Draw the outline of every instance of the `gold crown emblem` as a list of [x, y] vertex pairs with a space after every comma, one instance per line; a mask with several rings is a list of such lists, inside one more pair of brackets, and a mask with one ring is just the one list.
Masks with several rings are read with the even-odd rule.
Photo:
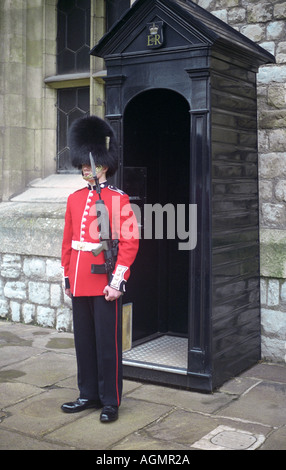
[[158, 33], [159, 27], [155, 25], [155, 23], [153, 23], [153, 25], [149, 28], [151, 35], [156, 35]]

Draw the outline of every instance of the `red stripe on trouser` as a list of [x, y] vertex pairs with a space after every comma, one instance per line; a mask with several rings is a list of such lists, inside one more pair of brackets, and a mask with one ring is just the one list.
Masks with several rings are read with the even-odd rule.
[[115, 336], [116, 354], [116, 387], [117, 399], [118, 407], [120, 404], [119, 394], [118, 385], [118, 346], [118, 302], [116, 299], [116, 319]]

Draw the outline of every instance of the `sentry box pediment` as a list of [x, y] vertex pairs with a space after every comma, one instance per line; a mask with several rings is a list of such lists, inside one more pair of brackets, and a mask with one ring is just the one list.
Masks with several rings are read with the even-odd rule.
[[255, 66], [274, 61], [274, 57], [259, 46], [208, 12], [189, 0], [137, 0], [132, 7], [112, 28], [91, 51], [92, 55], [100, 56], [105, 58], [133, 54], [131, 55], [159, 54], [184, 50], [195, 50], [199, 48], [212, 48], [226, 52], [235, 60], [237, 53], [240, 58], [244, 57]]

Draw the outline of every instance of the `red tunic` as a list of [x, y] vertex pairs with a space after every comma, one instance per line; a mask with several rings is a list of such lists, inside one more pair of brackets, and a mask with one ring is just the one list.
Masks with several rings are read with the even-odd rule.
[[[64, 277], [69, 280], [72, 296], [101, 296], [105, 287], [108, 283], [107, 274], [91, 274], [91, 264], [105, 264], [104, 255], [102, 251], [96, 258], [91, 251], [83, 251], [78, 248], [82, 245], [78, 244], [77, 249], [72, 248], [72, 241], [77, 242], [99, 243], [99, 234], [96, 213], [95, 201], [100, 198], [94, 189], [86, 187], [70, 195], [68, 199], [65, 220], [65, 224], [62, 247], [62, 264], [64, 271]], [[105, 183], [101, 185], [101, 197], [107, 207], [113, 239], [119, 239], [119, 247], [117, 260], [113, 275], [111, 286], [117, 288], [122, 281], [127, 281], [130, 275], [130, 268], [136, 257], [139, 245], [139, 238], [137, 221], [132, 209], [127, 195], [113, 186], [109, 186]]]

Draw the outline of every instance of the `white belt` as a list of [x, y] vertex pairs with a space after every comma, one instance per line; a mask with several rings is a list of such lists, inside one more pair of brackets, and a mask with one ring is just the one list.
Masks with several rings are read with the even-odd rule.
[[74, 250], [81, 251], [91, 251], [97, 249], [101, 247], [101, 243], [97, 243], [83, 242], [72, 240], [72, 247]]

